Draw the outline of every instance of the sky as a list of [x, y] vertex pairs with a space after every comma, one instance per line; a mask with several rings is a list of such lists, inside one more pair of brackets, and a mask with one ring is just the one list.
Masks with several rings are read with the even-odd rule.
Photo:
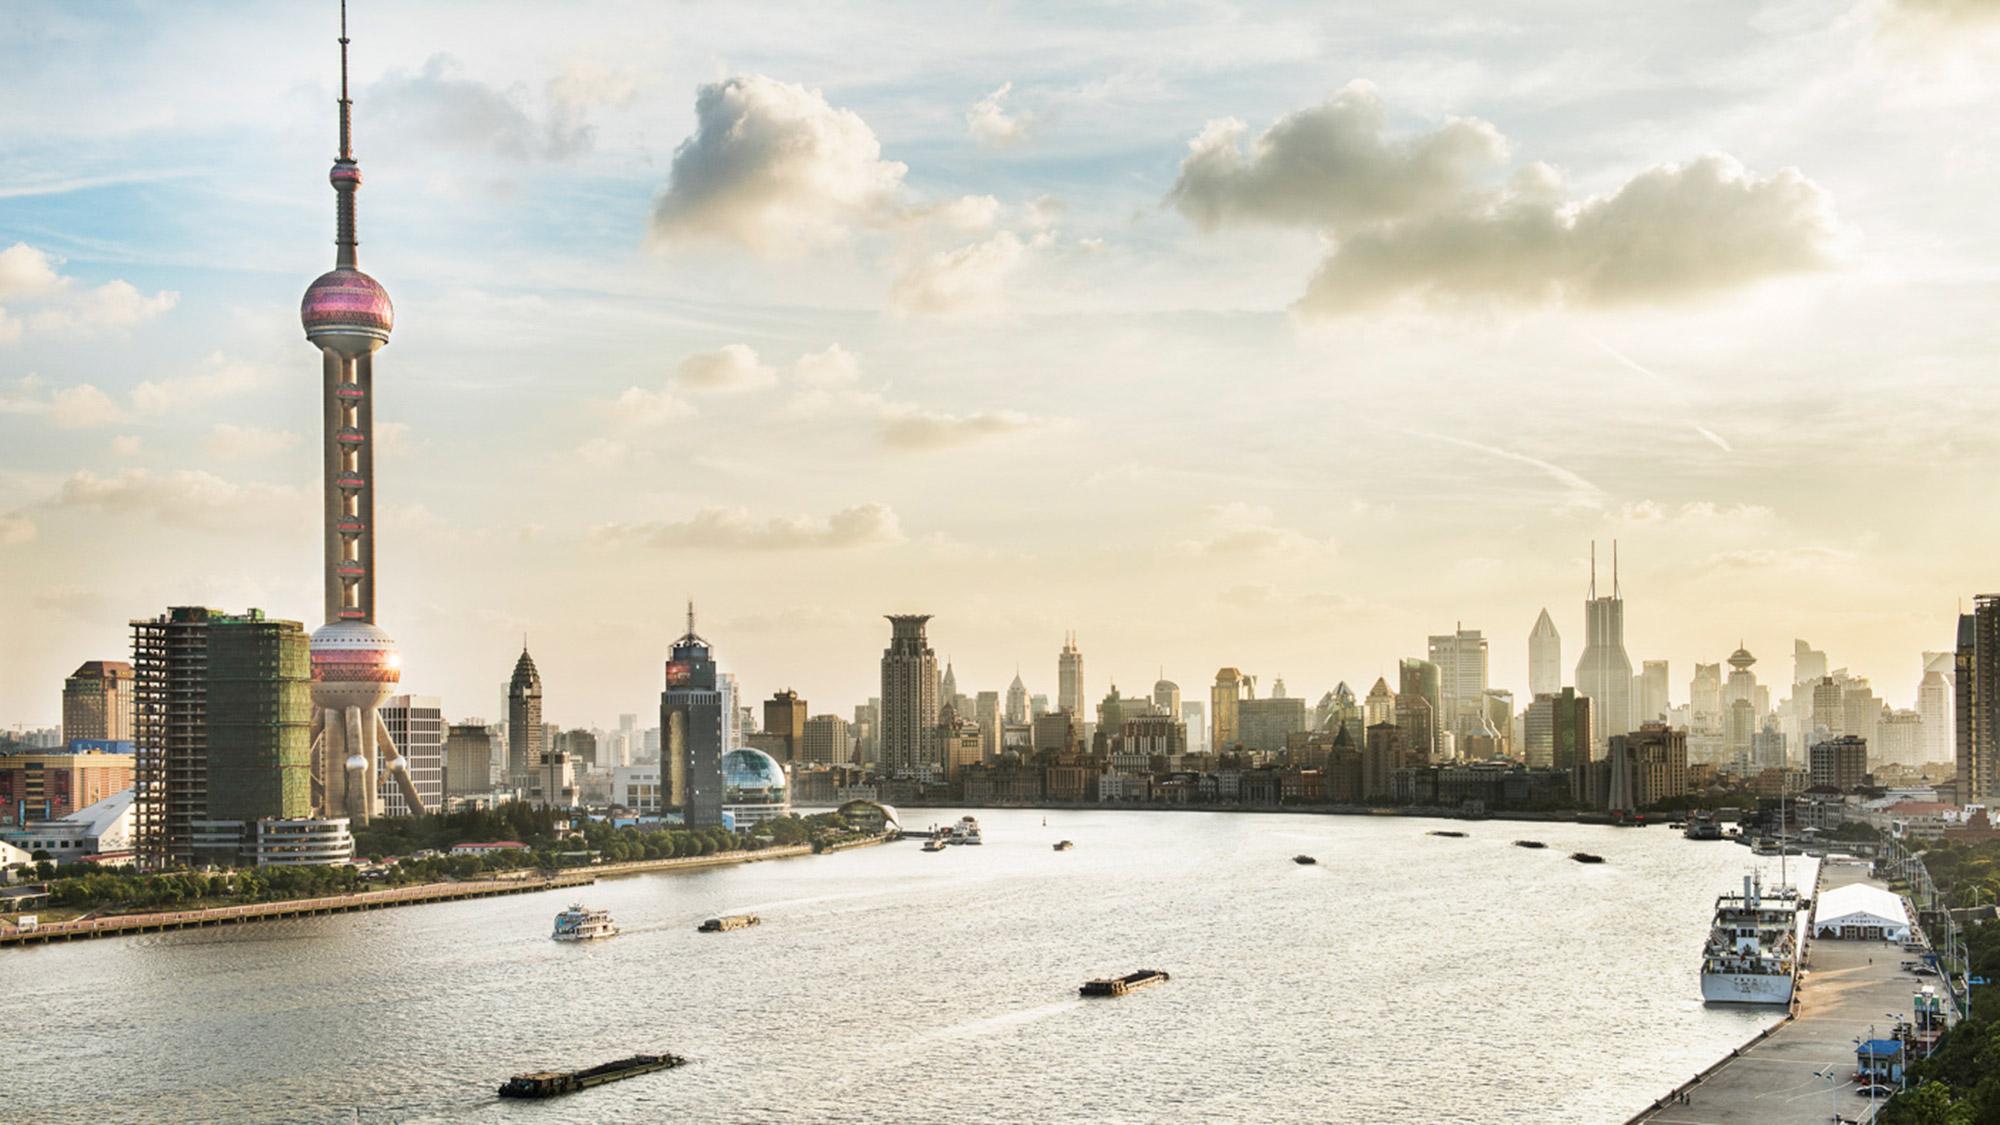
[[[468, 4], [355, 0], [350, 17], [362, 264], [396, 300], [395, 336], [376, 359], [381, 623], [401, 644], [407, 689], [442, 696], [449, 715], [494, 717], [524, 636], [543, 675], [550, 721], [602, 725], [655, 710], [665, 655], [693, 598], [702, 632], [753, 699], [787, 687], [839, 714], [875, 693], [888, 613], [923, 612], [963, 691], [1003, 689], [1018, 666], [1032, 691], [1052, 694], [1062, 636], [1077, 633], [1093, 697], [1171, 677], [1194, 699], [1224, 664], [1314, 698], [1343, 679], [1360, 691], [1458, 622], [1490, 637], [1493, 683], [1526, 693], [1526, 635], [1546, 605], [1575, 666], [1592, 550], [1618, 540], [1630, 658], [1668, 660], [1677, 702], [1694, 668], [1747, 643], [1765, 680], [1789, 684], [1792, 640], [1803, 636], [1901, 707], [1913, 700], [1922, 651], [1949, 648], [1958, 605], [1995, 587], [2000, 335], [2000, 0], [1725, 0], [1658, 5], [1401, 3]], [[298, 294], [332, 262], [337, 6], [14, 2], [0, 25], [0, 726], [56, 722], [62, 677], [82, 661], [129, 655], [127, 620], [197, 603], [319, 623], [319, 364], [297, 326]]]

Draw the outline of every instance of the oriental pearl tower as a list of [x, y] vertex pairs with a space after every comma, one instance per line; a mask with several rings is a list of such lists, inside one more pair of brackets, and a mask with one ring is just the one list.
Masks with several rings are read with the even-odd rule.
[[378, 709], [394, 692], [400, 677], [400, 659], [393, 638], [376, 624], [374, 429], [372, 423], [372, 354], [389, 340], [394, 311], [385, 289], [357, 267], [354, 199], [363, 179], [351, 149], [351, 102], [348, 96], [346, 14], [344, 0], [341, 13], [341, 95], [339, 101], [339, 152], [329, 176], [337, 201], [336, 266], [309, 285], [300, 306], [304, 333], [323, 358], [325, 606], [326, 624], [313, 633], [310, 644], [313, 720], [314, 804], [322, 817], [347, 817], [354, 826], [366, 825], [377, 810], [378, 767], [389, 771], [414, 812], [425, 808]]

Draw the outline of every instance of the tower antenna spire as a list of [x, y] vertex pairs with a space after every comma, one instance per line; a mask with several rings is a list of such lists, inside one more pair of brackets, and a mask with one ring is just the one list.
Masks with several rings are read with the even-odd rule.
[[347, 33], [346, 0], [342, 0], [340, 24], [341, 33], [338, 41], [341, 48], [341, 94], [339, 102], [340, 110], [340, 160], [352, 161], [351, 141], [349, 84], [348, 77], [348, 48], [350, 41]]
[[1621, 597], [1619, 585], [1617, 541], [1614, 537], [1613, 545], [1613, 599]]
[[1590, 577], [1589, 596], [1590, 600], [1596, 600], [1596, 589], [1595, 582], [1596, 578], [1595, 563], [1595, 544], [1593, 539], [1590, 546]]

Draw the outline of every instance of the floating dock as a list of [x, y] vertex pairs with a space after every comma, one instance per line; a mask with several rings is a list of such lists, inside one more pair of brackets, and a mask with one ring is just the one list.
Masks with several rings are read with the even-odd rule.
[[700, 924], [697, 931], [705, 933], [733, 931], [759, 925], [761, 920], [756, 914], [741, 914], [709, 918]]

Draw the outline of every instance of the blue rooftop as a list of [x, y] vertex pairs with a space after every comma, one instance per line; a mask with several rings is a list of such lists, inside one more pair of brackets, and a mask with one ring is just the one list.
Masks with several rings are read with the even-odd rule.
[[1861, 1043], [1856, 1050], [1857, 1056], [1885, 1057], [1900, 1054], [1903, 1048], [1901, 1041], [1893, 1039], [1871, 1039]]

